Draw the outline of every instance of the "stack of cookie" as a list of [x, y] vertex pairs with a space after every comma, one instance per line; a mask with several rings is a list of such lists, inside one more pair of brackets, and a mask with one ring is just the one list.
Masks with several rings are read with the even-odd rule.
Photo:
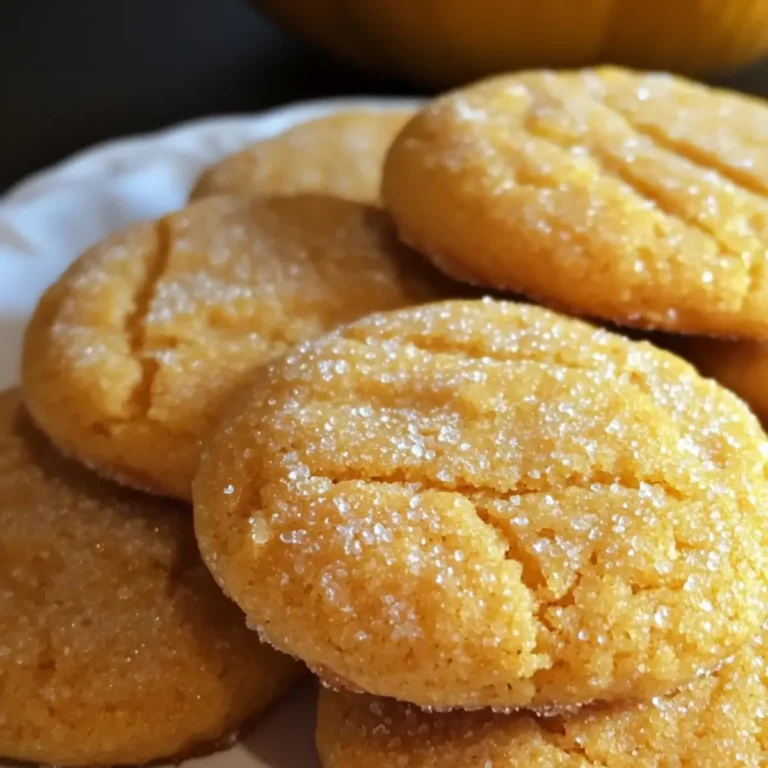
[[[445, 327], [421, 309], [415, 321], [399, 321], [402, 337], [429, 355], [449, 355], [439, 366], [449, 379], [419, 374], [410, 388], [421, 393], [428, 378], [434, 384], [433, 436], [449, 412], [461, 431], [445, 478], [423, 472], [416, 517], [382, 523], [394, 542], [425, 542], [432, 556], [414, 563], [426, 582], [417, 587], [408, 555], [385, 554], [379, 570], [401, 568], [381, 599], [416, 618], [415, 639], [400, 658], [356, 669], [344, 658], [347, 691], [321, 694], [317, 742], [325, 768], [600, 766], [764, 766], [768, 761], [768, 647], [763, 593], [766, 445], [753, 417], [730, 410], [738, 401], [661, 351], [581, 328], [542, 310], [512, 310], [528, 328], [537, 319], [538, 333], [503, 327], [492, 304], [477, 324], [453, 304]], [[617, 325], [680, 334], [655, 339], [686, 354], [746, 399], [760, 416], [768, 416], [768, 135], [768, 110], [761, 103], [671, 78], [611, 70], [561, 74], [531, 73], [491, 80], [435, 100], [404, 129], [387, 156], [382, 195], [402, 238], [455, 278], [496, 291], [512, 291], [555, 308]], [[476, 530], [453, 539], [457, 525], [424, 497], [450, 493]], [[395, 476], [389, 466], [370, 481], [416, 481], [402, 459]], [[750, 577], [733, 544], [753, 532]], [[743, 606], [727, 619], [718, 611], [735, 609], [735, 583], [745, 587]], [[499, 533], [473, 550], [484, 524]], [[751, 423], [748, 445], [729, 432]], [[740, 519], [732, 528], [722, 502], [727, 498]], [[478, 427], [489, 423], [495, 440], [478, 441]], [[383, 331], [381, 323], [360, 335], [370, 344]], [[501, 601], [515, 620], [498, 621]], [[716, 466], [729, 480], [705, 479]], [[344, 570], [357, 575], [360, 565], [344, 562]], [[504, 580], [519, 565], [513, 588]], [[426, 713], [424, 705], [453, 711]], [[342, 509], [360, 509], [345, 498]], [[304, 461], [313, 467], [315, 448]]]
[[[749, 406], [674, 354], [554, 310], [645, 329], [759, 338], [768, 332], [768, 218], [759, 201], [768, 177], [756, 124], [768, 110], [747, 100], [670, 78], [611, 70], [502, 77], [439, 98], [417, 114], [347, 114], [308, 124], [232, 157], [203, 175], [187, 208], [153, 223], [133, 226], [85, 253], [43, 297], [27, 331], [21, 392], [3, 396], [0, 541], [0, 712], [0, 755], [69, 765], [141, 762], [217, 746], [286, 689], [305, 663], [322, 681], [316, 738], [324, 768], [520, 768], [532, 766], [760, 766], [768, 760], [768, 442]], [[482, 298], [483, 292], [523, 294], [525, 301]]]
[[[377, 200], [383, 154], [407, 114], [332, 117], [258, 146], [259, 183], [277, 194], [327, 189], [329, 194], [259, 199], [232, 195], [211, 197], [154, 223], [138, 224], [112, 236], [80, 257], [43, 297], [28, 328], [24, 350], [22, 390], [0, 395], [0, 757], [63, 765], [136, 764], [221, 748], [298, 679], [304, 667], [260, 642], [240, 610], [219, 589], [200, 558], [192, 527], [191, 485], [204, 435], [254, 367], [299, 343], [373, 311], [394, 309], [449, 296], [457, 287], [397, 241], [391, 222], [378, 207], [342, 197]], [[337, 165], [306, 170], [300, 148], [314, 137], [318, 157], [337, 157]], [[227, 179], [227, 163], [201, 180], [201, 188]]]

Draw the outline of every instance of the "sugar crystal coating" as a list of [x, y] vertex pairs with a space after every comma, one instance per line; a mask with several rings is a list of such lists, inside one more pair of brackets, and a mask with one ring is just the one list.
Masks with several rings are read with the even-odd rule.
[[475, 712], [427, 713], [407, 704], [367, 696], [321, 691], [318, 709], [317, 742], [323, 768], [555, 768], [669, 768], [687, 766], [699, 768], [762, 768], [768, 760], [768, 652], [764, 633], [713, 674], [703, 676], [681, 690], [640, 703], [619, 703], [586, 707], [575, 713], [546, 717], [531, 713], [495, 714], [487, 710]]
[[670, 76], [611, 69], [564, 72], [534, 71], [494, 78], [442, 96], [425, 108], [399, 135], [385, 161], [382, 194], [404, 240], [425, 253], [450, 274], [481, 285], [523, 293], [570, 312], [648, 328], [768, 338], [768, 159], [768, 108], [763, 102]]
[[222, 595], [199, 558], [188, 513], [181, 505], [145, 497], [101, 481], [80, 466], [60, 457], [32, 426], [20, 405], [18, 391], [0, 394], [0, 757], [61, 765], [136, 764], [223, 744], [244, 721], [264, 709], [297, 677], [299, 668], [293, 661], [254, 641], [238, 608]]
[[759, 629], [766, 615], [766, 444], [762, 429], [742, 402], [674, 356], [540, 308], [487, 300], [441, 303], [364, 318], [265, 367], [254, 380], [254, 388], [228, 415], [208, 441], [194, 485], [196, 530], [203, 557], [222, 587], [241, 605], [255, 628], [278, 648], [299, 656], [328, 683], [434, 707], [544, 707], [580, 704], [595, 699], [650, 697], [693, 679], [739, 649]]
[[413, 114], [409, 109], [376, 111], [344, 111], [305, 122], [273, 138], [262, 141], [213, 165], [202, 174], [191, 195], [192, 199], [223, 193], [291, 195], [302, 193], [323, 193], [367, 204], [378, 204], [382, 163], [385, 153], [397, 133]]
[[328, 197], [305, 196], [287, 199], [210, 198], [153, 223], [136, 225], [111, 237], [78, 259], [41, 300], [27, 332], [23, 366], [24, 396], [33, 417], [59, 447], [109, 477], [140, 488], [188, 499], [201, 439], [253, 367], [301, 342], [372, 311], [396, 308], [446, 295], [449, 286], [420, 256], [397, 243], [386, 215], [372, 208]]

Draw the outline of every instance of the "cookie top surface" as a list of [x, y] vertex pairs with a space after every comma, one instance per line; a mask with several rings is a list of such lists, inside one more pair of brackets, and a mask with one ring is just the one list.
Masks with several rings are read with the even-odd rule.
[[382, 165], [386, 151], [399, 130], [413, 114], [412, 110], [371, 111], [342, 112], [303, 123], [273, 138], [256, 143], [244, 151], [231, 155], [202, 173], [192, 193], [192, 199], [223, 193], [289, 195], [304, 193], [322, 193], [368, 204], [378, 204]]
[[649, 697], [692, 679], [738, 649], [761, 626], [766, 609], [766, 443], [761, 428], [743, 403], [672, 355], [539, 308], [487, 300], [441, 303], [365, 318], [264, 367], [249, 395], [224, 419], [207, 444], [194, 485], [196, 531], [203, 556], [217, 579], [271, 643], [304, 659], [327, 683], [435, 707], [543, 707], [625, 697]]
[[41, 300], [26, 335], [23, 365], [24, 396], [34, 418], [60, 448], [105, 475], [135, 487], [187, 499], [199, 452], [199, 441], [254, 366], [302, 341], [375, 310], [392, 309], [446, 295], [447, 282], [418, 255], [397, 243], [388, 218], [380, 210], [328, 197], [307, 196], [273, 200], [221, 197], [200, 201], [153, 224], [139, 224], [111, 237], [79, 258]]
[[399, 135], [386, 159], [382, 195], [404, 239], [424, 252], [451, 275], [482, 285], [523, 293], [572, 312], [639, 327], [768, 338], [768, 230], [768, 109], [763, 102], [666, 75], [600, 69], [565, 72], [534, 71], [491, 79], [439, 98], [419, 114]]
[[768, 428], [768, 343], [691, 338], [682, 340], [681, 353], [695, 365], [704, 375], [712, 377], [744, 399]]
[[486, 711], [431, 714], [392, 700], [322, 690], [318, 710], [317, 745], [324, 768], [456, 768], [496, 766], [507, 768], [636, 768], [640, 766], [718, 766], [722, 768], [762, 768], [768, 759], [768, 653], [763, 636], [740, 651], [714, 674], [699, 678], [684, 689], [641, 703], [623, 703], [583, 708], [579, 712], [551, 717], [538, 717], [530, 713], [503, 715]]
[[60, 457], [32, 426], [19, 404], [19, 394], [14, 391], [0, 394], [0, 757], [62, 765], [135, 764], [216, 744], [281, 693], [296, 673], [295, 663], [257, 642], [238, 608], [222, 595], [199, 558], [188, 513], [180, 505], [146, 497], [100, 480], [76, 464]]

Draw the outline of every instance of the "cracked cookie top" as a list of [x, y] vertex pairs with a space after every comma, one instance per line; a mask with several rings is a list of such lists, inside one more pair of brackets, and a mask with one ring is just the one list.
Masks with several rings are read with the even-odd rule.
[[134, 765], [215, 745], [283, 692], [300, 671], [294, 662], [255, 642], [239, 610], [223, 596], [200, 559], [189, 515], [182, 505], [140, 495], [101, 480], [77, 464], [61, 457], [31, 424], [21, 405], [18, 391], [0, 393], [0, 756], [50, 765]]
[[522, 293], [571, 312], [644, 328], [768, 338], [768, 144], [768, 109], [763, 102], [662, 74], [640, 74], [615, 68], [554, 73], [541, 71], [494, 78], [441, 97], [426, 108], [399, 134], [385, 162], [382, 196], [404, 240], [425, 253], [448, 274], [476, 284]]
[[329, 685], [385, 695], [431, 707], [559, 707], [603, 699], [652, 697], [715, 667], [757, 632], [766, 615], [767, 446], [760, 426], [742, 402], [675, 356], [543, 309], [510, 303], [481, 300], [440, 303], [364, 318], [261, 369], [251, 392], [229, 413], [208, 441], [194, 485], [196, 532], [204, 559], [219, 583], [238, 602], [265, 639], [304, 660]]
[[254, 366], [311, 337], [318, 336], [371, 311], [397, 308], [448, 295], [450, 285], [422, 258], [397, 242], [388, 219], [380, 210], [328, 197], [305, 196], [285, 199], [209, 198], [153, 223], [136, 225], [107, 239], [79, 258], [43, 297], [28, 328], [23, 359], [24, 398], [34, 418], [60, 448], [108, 477], [139, 488], [187, 499], [199, 452], [199, 442]]
[[322, 193], [368, 204], [378, 204], [382, 164], [386, 151], [397, 133], [413, 114], [412, 110], [345, 111], [305, 122], [275, 137], [256, 143], [244, 151], [231, 155], [203, 172], [191, 194], [192, 199], [223, 193], [286, 195], [305, 193]]

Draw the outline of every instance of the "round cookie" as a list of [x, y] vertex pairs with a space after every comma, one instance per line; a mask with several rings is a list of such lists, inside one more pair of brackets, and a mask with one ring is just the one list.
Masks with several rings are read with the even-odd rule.
[[256, 143], [244, 151], [231, 155], [204, 171], [191, 193], [192, 199], [223, 193], [289, 195], [304, 193], [327, 194], [367, 204], [378, 204], [382, 165], [386, 151], [397, 133], [414, 114], [413, 110], [398, 109], [382, 111], [346, 111], [305, 122], [273, 138]]
[[768, 344], [759, 342], [715, 340], [703, 339], [684, 339], [681, 343], [681, 354], [693, 362], [703, 375], [712, 377], [744, 399], [764, 424], [768, 427]]
[[299, 665], [258, 642], [238, 608], [222, 595], [199, 558], [189, 516], [182, 507], [107, 484], [76, 464], [60, 457], [33, 427], [21, 407], [18, 391], [0, 394], [0, 757], [57, 765], [137, 764], [226, 746], [243, 723], [267, 707], [299, 675]]
[[596, 699], [647, 698], [683, 684], [738, 650], [766, 619], [768, 446], [760, 426], [742, 402], [675, 356], [540, 308], [487, 300], [440, 303], [364, 318], [269, 364], [208, 440], [194, 484], [195, 527], [202, 555], [220, 585], [239, 603], [264, 639], [304, 660], [326, 683], [434, 707], [549, 707], [584, 703]]
[[295, 344], [373, 311], [396, 308], [446, 295], [452, 287], [418, 255], [397, 243], [387, 215], [376, 209], [328, 197], [306, 196], [273, 200], [220, 197], [203, 200], [154, 223], [138, 224], [108, 238], [78, 259], [41, 300], [26, 334], [22, 367], [24, 395], [32, 416], [59, 448], [104, 475], [137, 488], [187, 499], [199, 454], [199, 443], [235, 391], [249, 376], [252, 368]]
[[405, 241], [421, 250], [450, 275], [483, 286], [523, 293], [551, 306], [632, 326], [717, 335], [768, 338], [768, 109], [764, 102], [662, 74], [640, 74], [615, 68], [565, 72], [534, 71], [491, 79], [441, 97], [422, 111], [399, 135], [388, 154], [383, 175], [382, 197]]
[[485, 710], [474, 712], [429, 713], [393, 700], [321, 690], [318, 708], [317, 744], [323, 768], [543, 768], [621, 768], [689, 766], [713, 768], [762, 768], [768, 759], [768, 650], [763, 636], [733, 656], [717, 673], [701, 677], [682, 690], [640, 703], [621, 703], [589, 707], [555, 716], [537, 716], [532, 713], [498, 714]]

